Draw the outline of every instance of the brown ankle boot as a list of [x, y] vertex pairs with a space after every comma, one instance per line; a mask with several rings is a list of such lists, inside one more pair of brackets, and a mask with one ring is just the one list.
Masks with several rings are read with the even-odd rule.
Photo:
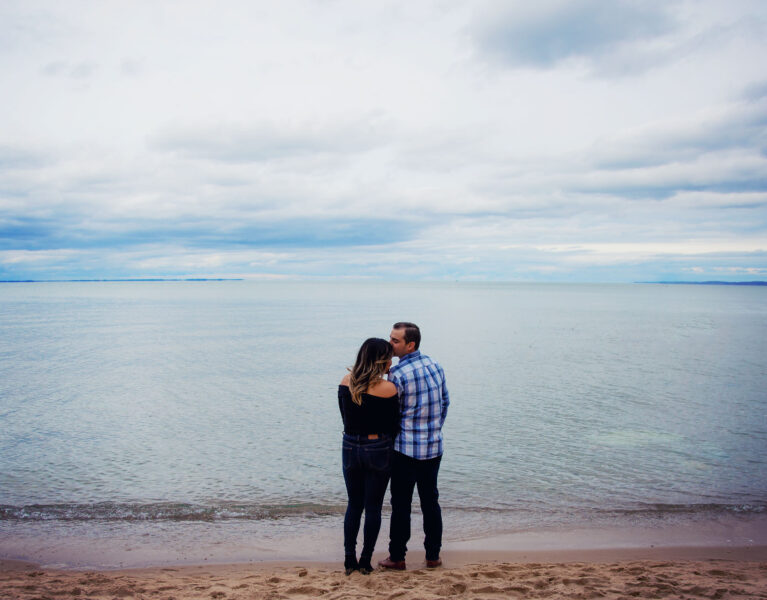
[[406, 570], [406, 564], [405, 560], [399, 561], [393, 561], [389, 555], [386, 559], [379, 561], [378, 565], [383, 568], [395, 570]]

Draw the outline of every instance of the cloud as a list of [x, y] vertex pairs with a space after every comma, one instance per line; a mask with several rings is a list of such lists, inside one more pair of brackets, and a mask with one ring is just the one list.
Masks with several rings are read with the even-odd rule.
[[599, 140], [595, 145], [592, 155], [596, 158], [598, 168], [612, 169], [652, 166], [695, 159], [703, 154], [734, 149], [747, 149], [759, 154], [767, 154], [767, 98], [760, 98], [754, 101], [734, 103], [714, 111], [710, 110], [669, 121], [655, 122], [636, 129], [625, 131], [614, 137]]
[[74, 79], [87, 79], [93, 76], [98, 69], [98, 65], [92, 62], [87, 61], [83, 61], [75, 63], [70, 63], [66, 61], [57, 60], [49, 63], [42, 67], [41, 71], [44, 75], [53, 77], [62, 76]]
[[667, 198], [681, 191], [718, 191], [724, 193], [737, 193], [759, 191], [767, 191], [767, 157], [752, 153], [739, 151], [727, 151], [692, 156], [688, 159], [677, 162], [671, 161], [656, 165], [619, 169], [593, 170], [571, 180], [572, 189], [582, 192], [607, 193], [627, 198]]
[[119, 68], [121, 75], [131, 78], [139, 76], [143, 69], [143, 61], [135, 58], [122, 58], [120, 61]]
[[762, 2], [598, 2], [591, 0], [533, 3], [424, 1], [415, 9], [402, 3], [296, 0], [267, 6], [233, 0], [224, 12], [206, 3], [164, 4], [162, 12], [142, 3], [85, 3], [77, 13], [58, 3], [4, 3], [0, 15], [0, 76], [11, 83], [0, 97], [0, 278], [187, 276], [233, 273], [263, 277], [339, 277], [628, 281], [680, 274], [708, 277], [718, 269], [761, 269], [767, 265], [767, 109], [763, 68], [757, 58], [767, 52], [763, 31], [767, 10]]
[[58, 40], [71, 31], [59, 17], [39, 3], [32, 3], [13, 0], [0, 3], [0, 54], [13, 55], [23, 49], [30, 44], [40, 44], [40, 40]]
[[767, 97], [767, 81], [761, 81], [759, 82], [751, 83], [744, 90], [742, 95], [744, 99], [753, 102], [761, 100]]
[[476, 19], [472, 32], [476, 44], [482, 52], [510, 65], [550, 68], [568, 59], [602, 57], [629, 42], [655, 39], [674, 30], [675, 22], [667, 10], [667, 3], [647, 2], [642, 3], [619, 0], [604, 2], [597, 0], [546, 0], [539, 2], [488, 2]]
[[672, 119], [655, 121], [604, 136], [585, 147], [555, 156], [509, 156], [507, 161], [486, 162], [481, 181], [473, 183], [474, 192], [487, 202], [495, 197], [494, 210], [503, 212], [503, 207], [520, 217], [556, 211], [562, 216], [582, 212], [609, 211], [627, 201], [671, 199], [684, 192], [716, 192], [722, 207], [761, 208], [761, 201], [737, 200], [753, 192], [767, 192], [767, 102], [760, 100], [732, 102]]
[[219, 248], [226, 249], [236, 247], [265, 248], [326, 248], [388, 244], [411, 238], [418, 231], [418, 225], [412, 221], [391, 218], [387, 219], [305, 219], [273, 220], [261, 219], [256, 215], [241, 221], [219, 220], [178, 220], [171, 224], [161, 221], [120, 219], [102, 221], [85, 214], [72, 214], [65, 220], [60, 212], [52, 218], [24, 218], [0, 221], [0, 250], [12, 250], [22, 247], [29, 250], [107, 248], [122, 248], [144, 246], [160, 240], [164, 243], [189, 248]]
[[50, 161], [45, 152], [37, 149], [21, 145], [4, 145], [0, 143], [0, 173], [15, 170], [33, 169], [44, 165]]
[[666, 69], [675, 64], [687, 62], [705, 54], [716, 56], [731, 47], [754, 43], [754, 50], [767, 33], [767, 21], [759, 4], [748, 0], [741, 0], [725, 7], [711, 2], [686, 3], [674, 0], [668, 2], [623, 0], [604, 2], [597, 0], [547, 0], [537, 3], [489, 1], [477, 13], [469, 33], [479, 54], [500, 66], [551, 69], [569, 66], [602, 78], [611, 78], [642, 75], [652, 69]]
[[244, 124], [217, 124], [206, 127], [192, 126], [178, 126], [168, 127], [151, 136], [149, 142], [153, 149], [166, 152], [172, 152], [184, 157], [234, 163], [266, 161], [317, 154], [346, 154], [370, 150], [381, 144], [386, 138], [380, 122], [373, 116], [356, 121], [325, 123], [309, 122], [299, 123], [266, 121]]

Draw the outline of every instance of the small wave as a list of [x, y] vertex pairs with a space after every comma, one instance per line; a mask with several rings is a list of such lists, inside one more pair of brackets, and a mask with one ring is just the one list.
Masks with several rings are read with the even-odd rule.
[[0, 521], [203, 521], [207, 522], [231, 520], [275, 520], [293, 517], [312, 518], [342, 514], [346, 506], [307, 503], [285, 504], [259, 504], [223, 503], [215, 505], [205, 505], [182, 503], [123, 503], [104, 502], [100, 503], [56, 504], [37, 504], [21, 506], [0, 505]]
[[[259, 504], [224, 502], [209, 505], [186, 503], [161, 502], [153, 503], [126, 503], [102, 502], [89, 503], [34, 504], [21, 506], [0, 505], [0, 521], [34, 522], [49, 521], [74, 522], [99, 521], [127, 521], [214, 522], [236, 520], [247, 520], [254, 521], [287, 519], [291, 518], [308, 519], [342, 515], [346, 507], [340, 504], [296, 503], [274, 504]], [[567, 515], [571, 518], [584, 517], [588, 519], [621, 519], [679, 517], [699, 517], [725, 515], [746, 516], [767, 513], [767, 503], [758, 503], [736, 504], [683, 504], [641, 503], [627, 507], [567, 507], [557, 508], [524, 507], [460, 506], [443, 504], [443, 510], [458, 513], [479, 513], [516, 516], [535, 514], [537, 520], [546, 521], [559, 515]]]
[[709, 503], [689, 504], [641, 503], [635, 506], [624, 509], [620, 509], [609, 511], [616, 514], [630, 516], [674, 515], [683, 514], [693, 515], [704, 514], [738, 514], [742, 515], [755, 514], [762, 514], [767, 512], [767, 504], [761, 503], [726, 504]]
[[767, 504], [758, 503], [728, 504], [705, 503], [697, 504], [682, 504], [640, 503], [633, 506], [623, 508], [609, 507], [567, 507], [542, 509], [538, 507], [529, 506], [521, 507], [496, 507], [443, 505], [443, 509], [459, 512], [470, 513], [506, 513], [513, 514], [528, 513], [539, 514], [543, 513], [558, 514], [581, 514], [594, 516], [633, 517], [675, 515], [711, 515], [724, 514], [739, 515], [762, 514], [767, 513]]

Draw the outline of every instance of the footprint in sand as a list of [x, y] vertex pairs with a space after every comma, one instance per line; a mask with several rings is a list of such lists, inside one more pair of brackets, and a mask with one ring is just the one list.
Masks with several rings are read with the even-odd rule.
[[288, 589], [285, 593], [290, 594], [299, 594], [313, 596], [317, 596], [326, 594], [329, 590], [324, 589], [312, 586], [305, 586], [293, 587]]
[[143, 593], [147, 591], [142, 588], [132, 588], [128, 586], [122, 586], [117, 588], [113, 588], [110, 593], [117, 597], [121, 598], [125, 598], [132, 597], [139, 593]]
[[503, 592], [514, 592], [519, 593], [526, 596], [532, 593], [534, 591], [530, 588], [525, 586], [517, 585], [513, 585], [511, 586], [507, 586], [503, 588]]
[[490, 571], [481, 571], [480, 574], [484, 577], [490, 578], [492, 579], [503, 578], [504, 574], [500, 571], [494, 570]]
[[553, 578], [549, 578], [548, 580], [544, 579], [539, 579], [532, 582], [535, 589], [539, 590], [543, 590], [548, 588], [551, 586]]
[[741, 581], [747, 580], [742, 574], [730, 571], [722, 570], [718, 569], [714, 569], [707, 572], [707, 574], [712, 576], [719, 577], [724, 577]]
[[495, 593], [502, 594], [504, 593], [502, 589], [498, 587], [490, 585], [491, 586], [485, 586], [477, 588], [473, 588], [472, 591], [474, 593]]
[[463, 583], [455, 583], [448, 585], [444, 585], [438, 589], [435, 593], [439, 596], [444, 597], [452, 597], [456, 595], [461, 594], [465, 592], [468, 586]]

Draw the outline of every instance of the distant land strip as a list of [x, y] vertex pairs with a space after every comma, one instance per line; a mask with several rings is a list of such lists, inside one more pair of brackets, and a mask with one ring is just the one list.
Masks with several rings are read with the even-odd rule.
[[[73, 282], [195, 282], [218, 281], [244, 281], [244, 278], [128, 278], [126, 279], [61, 279], [39, 280], [30, 279], [24, 280], [0, 280], [0, 283], [40, 283]], [[737, 281], [733, 282], [729, 281], [636, 281], [635, 284], [670, 285], [716, 285], [739, 286], [767, 286], [767, 281]]]
[[767, 286], [767, 281], [738, 281], [734, 282], [726, 281], [652, 281], [648, 282], [636, 282], [638, 283], [653, 284], [676, 285], [724, 285], [747, 286]]
[[69, 279], [47, 280], [0, 280], [0, 283], [43, 283], [66, 282], [154, 282], [177, 281], [191, 281], [195, 282], [202, 281], [242, 281], [242, 278], [130, 278], [126, 279]]

